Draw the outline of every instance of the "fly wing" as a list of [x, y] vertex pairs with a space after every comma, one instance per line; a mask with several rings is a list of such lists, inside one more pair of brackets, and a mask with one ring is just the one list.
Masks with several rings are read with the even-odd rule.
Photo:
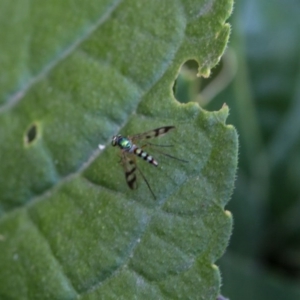
[[136, 160], [135, 162], [136, 157], [132, 155], [127, 153], [123, 153], [122, 156], [122, 162], [121, 160], [124, 169], [126, 181], [130, 189], [136, 189], [137, 185], [136, 170], [138, 170], [143, 179], [147, 185], [147, 186], [155, 200], [157, 198], [152, 190], [150, 185], [145, 176], [136, 164]]
[[165, 126], [155, 129], [151, 130], [147, 132], [139, 134], [129, 137], [132, 141], [135, 141], [145, 139], [150, 139], [156, 137], [161, 136], [165, 134], [172, 129], [176, 128], [173, 126]]
[[127, 153], [123, 153], [121, 162], [123, 167], [127, 184], [128, 185], [130, 189], [136, 189], [137, 187], [137, 183], [136, 172], [137, 168], [134, 156], [130, 155]]

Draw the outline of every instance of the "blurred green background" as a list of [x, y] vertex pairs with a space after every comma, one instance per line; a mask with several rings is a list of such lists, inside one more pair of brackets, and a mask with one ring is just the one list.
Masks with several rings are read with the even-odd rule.
[[239, 165], [235, 190], [231, 201], [227, 208], [234, 214], [234, 230], [227, 252], [217, 263], [221, 269], [223, 279], [222, 294], [232, 300], [300, 299], [300, 70], [300, 0], [277, 0], [271, 1], [249, 0], [241, 0], [236, 2], [233, 14], [229, 21], [232, 26], [232, 33], [227, 51], [220, 64], [213, 70], [210, 79], [195, 79], [195, 63], [189, 61], [183, 68], [175, 86], [176, 96], [182, 103], [192, 99], [208, 110], [218, 110], [225, 102], [230, 108], [230, 116], [227, 123], [235, 126], [238, 130], [240, 146]]

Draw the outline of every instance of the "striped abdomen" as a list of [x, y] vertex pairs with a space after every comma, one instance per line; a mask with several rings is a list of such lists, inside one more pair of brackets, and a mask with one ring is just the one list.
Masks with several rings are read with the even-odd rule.
[[154, 166], [158, 166], [158, 162], [156, 160], [155, 161], [153, 157], [149, 155], [143, 150], [142, 149], [135, 146], [135, 149], [134, 147], [133, 153], [142, 158], [148, 162], [154, 165]]

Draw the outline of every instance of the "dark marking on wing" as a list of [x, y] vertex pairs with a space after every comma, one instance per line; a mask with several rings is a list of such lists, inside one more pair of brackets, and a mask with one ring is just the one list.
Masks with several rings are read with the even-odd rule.
[[176, 127], [172, 126], [164, 126], [166, 127], [162, 127], [160, 128], [154, 129], [155, 133], [155, 137], [162, 135], [166, 133], [170, 130]]
[[122, 157], [122, 164], [124, 169], [126, 181], [128, 185], [131, 189], [136, 189], [137, 187], [136, 173], [135, 172], [137, 168], [136, 165], [134, 158], [133, 156], [132, 158], [127, 155], [124, 154]]
[[174, 127], [176, 126], [166, 126], [158, 128], [157, 128], [147, 132], [135, 135], [129, 138], [134, 141], [134, 140], [149, 139], [151, 138], [160, 136], [165, 134], [172, 129], [176, 128]]

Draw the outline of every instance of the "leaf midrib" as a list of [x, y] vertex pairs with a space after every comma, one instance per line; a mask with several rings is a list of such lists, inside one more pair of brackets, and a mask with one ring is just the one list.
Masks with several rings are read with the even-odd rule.
[[85, 41], [106, 21], [117, 7], [121, 4], [123, 0], [118, 0], [111, 6], [107, 10], [94, 24], [90, 25], [85, 34], [76, 40], [61, 52], [62, 53], [58, 56], [51, 62], [45, 65], [36, 76], [29, 79], [26, 85], [25, 85], [19, 90], [11, 95], [4, 101], [4, 105], [0, 106], [0, 115], [8, 111], [18, 104], [25, 96], [28, 90], [47, 76], [59, 63], [63, 61], [68, 57]]

